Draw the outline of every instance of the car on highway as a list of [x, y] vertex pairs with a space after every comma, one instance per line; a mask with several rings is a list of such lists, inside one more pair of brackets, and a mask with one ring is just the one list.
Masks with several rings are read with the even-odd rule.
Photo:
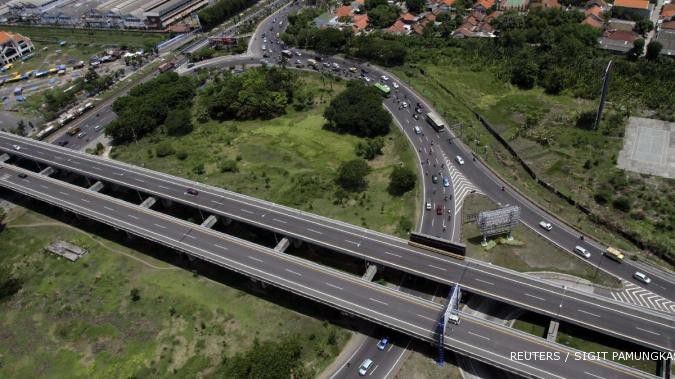
[[385, 349], [389, 342], [388, 337], [382, 337], [377, 344], [377, 348], [382, 351]]
[[81, 139], [82, 138], [86, 136], [88, 134], [85, 132], [79, 132], [81, 133], [77, 134], [77, 138]]
[[427, 201], [429, 202], [426, 202], [426, 207], [425, 205], [426, 210], [430, 210], [432, 209], [432, 205], [431, 202]]
[[94, 128], [95, 131], [98, 131], [102, 129], [103, 127], [103, 125], [96, 125]]
[[443, 179], [443, 186], [445, 187], [449, 187], [450, 184], [449, 179], [447, 176], [444, 176]]
[[575, 246], [574, 251], [577, 254], [584, 257], [584, 258], [589, 259], [591, 256], [590, 252], [589, 252], [583, 247], [579, 246]]
[[432, 175], [432, 183], [436, 184], [438, 181], [438, 177], [436, 175]]
[[359, 375], [361, 376], [365, 376], [370, 368], [371, 368], [374, 362], [370, 359], [368, 358], [363, 361], [358, 370]]
[[645, 284], [649, 284], [651, 282], [651, 278], [650, 278], [646, 275], [643, 273], [638, 271], [633, 274], [633, 278]]
[[296, 56], [298, 56], [299, 57], [303, 55], [298, 51], [295, 52]]
[[421, 134], [421, 130], [419, 126], [415, 126], [414, 129], [415, 134]]
[[414, 115], [413, 113], [413, 117], [415, 120], [419, 120], [420, 116], [419, 118], [419, 114], [415, 113]]
[[404, 101], [404, 102], [401, 103], [401, 107], [403, 108], [407, 108], [408, 107], [408, 103]]
[[548, 231], [552, 230], [552, 224], [548, 222], [544, 221], [540, 221], [539, 224], [540, 227]]
[[262, 50], [265, 51], [266, 49], [266, 45], [262, 45]]
[[462, 157], [458, 155], [455, 159], [456, 161], [459, 165], [463, 165], [464, 163], [464, 161]]
[[357, 72], [357, 68], [355, 67], [350, 67], [349, 70], [351, 73], [355, 73]]
[[365, 76], [364, 75], [363, 79], [366, 83], [370, 83], [371, 81], [371, 79], [369, 77]]
[[198, 195], [198, 191], [192, 188], [187, 188], [185, 192], [185, 193], [193, 196], [197, 196]]
[[19, 145], [14, 145], [12, 146], [14, 150], [18, 151], [22, 149], [21, 148]]
[[386, 75], [382, 75], [381, 78], [383, 81], [388, 81], [389, 79]]
[[437, 215], [441, 215], [443, 214], [443, 210], [444, 206], [442, 204], [438, 204], [436, 208], [436, 213]]
[[23, 173], [19, 173], [18, 176], [20, 178], [26, 178], [27, 176], [27, 174]]

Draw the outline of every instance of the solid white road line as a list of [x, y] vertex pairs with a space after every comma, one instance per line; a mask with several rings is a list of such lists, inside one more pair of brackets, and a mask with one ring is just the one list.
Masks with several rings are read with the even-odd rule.
[[328, 286], [339, 290], [343, 290], [343, 288], [339, 286], [335, 285], [331, 283], [326, 282], [326, 286], [327, 284]]
[[369, 300], [382, 304], [386, 306], [388, 306], [388, 304], [384, 302], [373, 298], [369, 298]]
[[262, 263], [263, 263], [263, 260], [253, 256], [248, 256], [249, 259]]
[[494, 283], [487, 281], [477, 278], [475, 278], [475, 281], [481, 282], [489, 285], [494, 285]]
[[654, 335], [659, 335], [661, 334], [648, 330], [638, 327], [636, 327], [636, 329], [649, 333], [653, 334]]
[[284, 270], [290, 273], [294, 274], [298, 276], [302, 276], [303, 275], [295, 271], [288, 269], [286, 269]]
[[537, 296], [526, 293], [523, 294], [526, 296], [531, 297], [542, 301], [546, 301], [545, 299]]
[[228, 250], [228, 248], [224, 246], [217, 244], [215, 244], [213, 245], [223, 250]]
[[602, 316], [600, 316], [596, 314], [585, 311], [581, 309], [578, 309], [579, 312], [583, 313], [596, 317], [600, 318]]
[[474, 333], [470, 331], [468, 331], [468, 333], [475, 336], [486, 340], [490, 340], [490, 338], [483, 336], [479, 334]]

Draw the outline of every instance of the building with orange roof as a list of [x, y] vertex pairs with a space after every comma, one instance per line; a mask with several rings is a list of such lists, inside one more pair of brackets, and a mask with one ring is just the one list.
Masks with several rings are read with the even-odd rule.
[[496, 5], [496, 0], [478, 0], [474, 7], [479, 9], [482, 8], [482, 10], [486, 11]]
[[654, 6], [650, 4], [649, 0], [615, 0], [614, 5], [612, 8], [612, 16], [618, 18], [624, 18], [628, 15], [645, 18], [650, 18], [651, 12]]
[[360, 32], [366, 29], [368, 25], [368, 21], [369, 21], [367, 14], [363, 14], [361, 15], [357, 14], [352, 17], [352, 25], [353, 31], [355, 34]]
[[400, 18], [404, 23], [411, 24], [416, 21], [417, 17], [409, 12], [406, 13], [400, 16]]
[[344, 5], [336, 9], [335, 13], [335, 17], [339, 18], [337, 19], [351, 17], [353, 13], [353, 8], [348, 5]]
[[667, 4], [663, 5], [660, 16], [660, 18], [665, 20], [669, 20], [673, 19], [674, 16], [675, 18], [675, 4], [670, 3], [672, 4]]
[[387, 27], [387, 32], [394, 34], [409, 34], [411, 30], [411, 25], [404, 23], [399, 17], [393, 25], [388, 28]]
[[4, 65], [21, 57], [29, 56], [34, 49], [34, 45], [30, 39], [17, 33], [15, 33], [0, 31], [0, 62]]

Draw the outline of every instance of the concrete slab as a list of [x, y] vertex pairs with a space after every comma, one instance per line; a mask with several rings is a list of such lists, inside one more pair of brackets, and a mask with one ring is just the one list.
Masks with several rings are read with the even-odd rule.
[[619, 154], [617, 162], [618, 167], [625, 170], [670, 178], [675, 178], [675, 123], [652, 119], [631, 116], [625, 132], [623, 148]]

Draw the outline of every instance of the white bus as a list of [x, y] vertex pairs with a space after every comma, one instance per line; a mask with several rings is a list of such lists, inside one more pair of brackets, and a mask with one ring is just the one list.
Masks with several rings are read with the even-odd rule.
[[426, 114], [426, 119], [429, 124], [438, 132], [440, 132], [444, 130], [445, 126], [443, 121], [439, 115], [434, 112], [430, 112]]

